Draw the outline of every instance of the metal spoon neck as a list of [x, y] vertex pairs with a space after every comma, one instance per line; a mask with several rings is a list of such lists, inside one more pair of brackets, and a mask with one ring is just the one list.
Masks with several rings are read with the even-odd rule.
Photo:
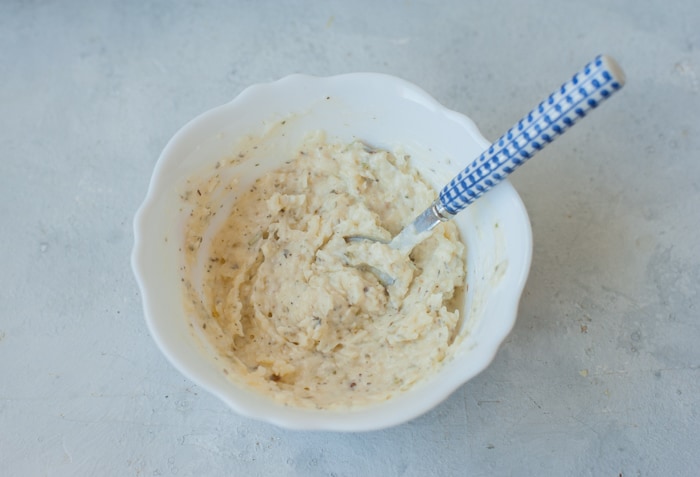
[[436, 199], [430, 206], [419, 215], [396, 236], [392, 240], [388, 245], [394, 249], [409, 252], [418, 244], [427, 238], [432, 230], [441, 222], [449, 221], [454, 215], [447, 211], [439, 199]]

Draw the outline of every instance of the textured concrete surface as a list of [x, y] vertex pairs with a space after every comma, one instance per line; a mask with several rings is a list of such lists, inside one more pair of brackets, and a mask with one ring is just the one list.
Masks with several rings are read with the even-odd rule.
[[[0, 3], [0, 300], [0, 471], [7, 476], [74, 475], [282, 475], [299, 476], [560, 475], [623, 476], [698, 475], [700, 467], [700, 213], [700, 5], [696, 0], [555, 2], [369, 1], [206, 2], [162, 1], [63, 2], [7, 0]], [[132, 216], [144, 196], [157, 155], [174, 132], [194, 115], [231, 99], [247, 85], [297, 72], [324, 75], [355, 71], [383, 71], [414, 81], [448, 106], [472, 116], [488, 138], [494, 138], [599, 51], [615, 55], [628, 74], [628, 84], [622, 92], [512, 178], [529, 211], [534, 231], [534, 259], [516, 326], [491, 366], [429, 414], [397, 428], [366, 434], [294, 433], [242, 418], [179, 375], [162, 356], [148, 335], [129, 262]]]

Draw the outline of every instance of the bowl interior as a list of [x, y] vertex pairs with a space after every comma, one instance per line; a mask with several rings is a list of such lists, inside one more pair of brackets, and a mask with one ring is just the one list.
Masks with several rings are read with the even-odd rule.
[[[336, 430], [371, 430], [398, 424], [426, 412], [487, 366], [513, 325], [531, 260], [531, 232], [527, 214], [518, 195], [507, 180], [454, 219], [467, 245], [468, 290], [464, 296], [464, 319], [455, 357], [443, 369], [408, 392], [394, 398], [389, 402], [364, 409], [347, 411], [317, 411], [288, 408], [232, 383], [220, 370], [215, 353], [191, 326], [183, 305], [180, 271], [183, 261], [182, 246], [186, 217], [180, 197], [187, 180], [211, 170], [216, 162], [232, 156], [236, 151], [247, 148], [248, 160], [225, 170], [242, 188], [267, 171], [282, 165], [310, 131], [323, 129], [331, 141], [349, 142], [357, 138], [375, 146], [410, 153], [413, 163], [437, 190], [489, 145], [469, 118], [444, 108], [416, 86], [390, 76], [362, 73], [323, 78], [294, 75], [275, 82], [249, 87], [232, 102], [205, 113], [182, 128], [167, 145], [156, 166], [146, 199], [135, 218], [135, 246], [131, 261], [142, 292], [147, 323], [154, 339], [171, 362], [187, 377], [217, 395], [239, 413], [290, 428]], [[234, 195], [221, 193], [218, 197], [224, 207], [228, 208]], [[219, 224], [215, 221], [209, 225], [212, 233]]]

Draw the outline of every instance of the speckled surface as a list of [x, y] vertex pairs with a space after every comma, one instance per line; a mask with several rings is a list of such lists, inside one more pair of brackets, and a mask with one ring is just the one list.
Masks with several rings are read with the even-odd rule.
[[[560, 475], [623, 476], [696, 475], [700, 465], [700, 212], [700, 5], [697, 1], [485, 2], [372, 1], [204, 2], [56, 2], [11, 0], [0, 3], [0, 244], [0, 470], [5, 475], [116, 475], [120, 476], [281, 475], [299, 476]], [[148, 334], [129, 262], [133, 215], [144, 196], [155, 160], [171, 135], [194, 115], [231, 99], [247, 85], [299, 72], [322, 75], [356, 71], [387, 72], [415, 82], [449, 107], [467, 113], [492, 140], [599, 51], [615, 56], [629, 75], [623, 91], [519, 172], [512, 179], [530, 213], [534, 236], [533, 264], [516, 325], [491, 366], [433, 411], [405, 425], [370, 434], [295, 433], [238, 417], [213, 397], [187, 381], [162, 356]]]

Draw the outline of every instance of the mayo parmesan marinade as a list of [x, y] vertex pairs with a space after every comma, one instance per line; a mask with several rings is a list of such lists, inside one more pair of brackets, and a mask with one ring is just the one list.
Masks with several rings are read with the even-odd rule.
[[[328, 143], [321, 132], [311, 135], [283, 167], [264, 176], [239, 195], [222, 227], [214, 234], [203, 275], [202, 289], [195, 293], [187, 266], [184, 277], [196, 322], [220, 354], [224, 370], [234, 381], [246, 384], [283, 403], [295, 406], [327, 409], [350, 408], [385, 401], [435, 372], [448, 357], [461, 319], [453, 300], [465, 285], [465, 248], [453, 223], [443, 223], [408, 256], [377, 242], [347, 242], [346, 237], [359, 235], [388, 240], [431, 203], [436, 194], [402, 155], [372, 150], [360, 142], [349, 144]], [[184, 249], [190, 264], [194, 262], [211, 210], [209, 200], [215, 177], [188, 192], [193, 210], [187, 226], [187, 245]], [[375, 266], [397, 280], [385, 288], [369, 269]]]

